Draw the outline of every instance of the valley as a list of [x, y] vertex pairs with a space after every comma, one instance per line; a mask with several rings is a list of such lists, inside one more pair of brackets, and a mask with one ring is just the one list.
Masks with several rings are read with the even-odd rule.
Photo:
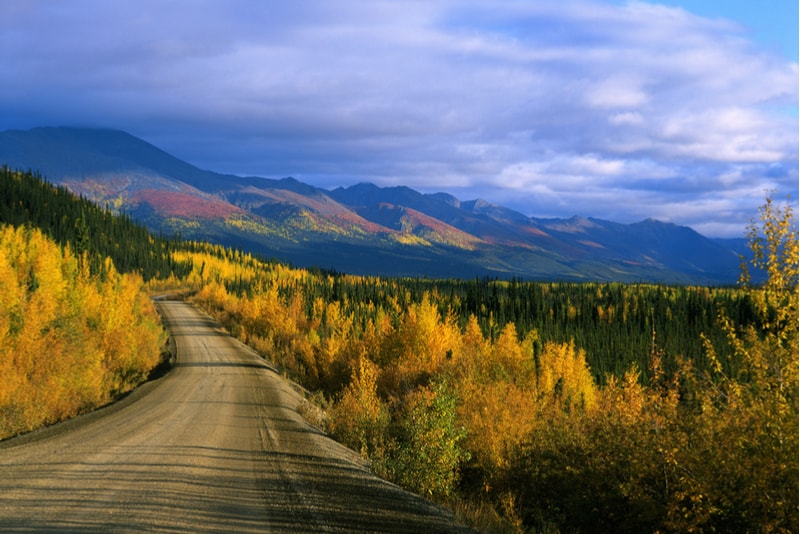
[[[410, 531], [454, 528], [450, 512], [398, 490], [397, 486], [447, 506], [465, 523], [487, 531], [659, 531], [787, 529], [797, 521], [797, 238], [791, 206], [767, 199], [749, 233], [756, 259], [742, 273], [741, 287], [612, 282], [532, 281], [494, 277], [446, 278], [361, 276], [317, 268], [300, 268], [234, 247], [151, 234], [129, 215], [118, 216], [35, 175], [2, 169], [0, 293], [0, 371], [0, 423], [7, 440], [0, 445], [2, 519], [14, 530], [168, 530], [284, 529], [343, 530], [384, 525], [384, 517]], [[178, 289], [209, 316], [199, 315], [189, 303], [158, 301], [164, 321], [160, 324], [148, 294]], [[179, 359], [164, 378], [164, 335], [170, 329]], [[551, 222], [563, 232], [599, 225], [594, 219]], [[657, 235], [671, 233], [668, 224], [644, 221]], [[305, 403], [283, 375], [305, 388]], [[352, 518], [350, 499], [365, 504]], [[761, 271], [769, 275], [759, 284], [749, 274]], [[407, 209], [385, 208], [391, 215], [412, 213]], [[362, 498], [364, 490], [379, 496], [377, 502]], [[68, 417], [67, 423], [29, 432]], [[106, 408], [75, 418], [116, 399]]]

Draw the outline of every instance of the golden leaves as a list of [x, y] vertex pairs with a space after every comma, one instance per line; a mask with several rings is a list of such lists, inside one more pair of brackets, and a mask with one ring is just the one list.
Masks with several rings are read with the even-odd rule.
[[63, 248], [37, 230], [4, 226], [0, 228], [0, 372], [3, 382], [0, 392], [0, 437], [5, 437], [71, 416], [104, 403], [142, 381], [159, 361], [163, 336], [154, 308], [144, 292], [142, 279], [137, 275], [119, 275], [110, 260], [105, 261], [103, 276], [91, 277], [68, 248]]

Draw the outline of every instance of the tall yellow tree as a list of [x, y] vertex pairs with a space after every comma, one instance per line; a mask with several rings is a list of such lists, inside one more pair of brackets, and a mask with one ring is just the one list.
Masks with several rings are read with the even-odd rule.
[[378, 459], [383, 456], [390, 416], [387, 408], [378, 396], [377, 385], [377, 369], [374, 363], [365, 358], [361, 358], [353, 372], [351, 381], [336, 404], [331, 415], [331, 432], [339, 440], [361, 453], [365, 458]]
[[744, 530], [778, 531], [796, 529], [798, 522], [798, 238], [797, 223], [790, 202], [778, 207], [769, 195], [760, 209], [759, 220], [751, 222], [748, 231], [753, 256], [751, 266], [764, 272], [766, 279], [762, 284], [753, 284], [745, 263], [741, 282], [759, 311], [759, 323], [740, 330], [722, 313], [720, 320], [737, 359], [738, 374], [726, 377], [710, 343], [706, 343], [709, 358], [716, 363], [716, 371], [706, 382], [714, 385], [702, 391], [705, 408], [698, 418], [696, 427], [718, 446], [713, 450], [686, 460], [694, 476], [686, 479], [693, 493], [706, 495], [704, 506], [685, 508], [673, 507], [679, 526], [681, 518], [695, 516], [724, 530], [735, 525]]

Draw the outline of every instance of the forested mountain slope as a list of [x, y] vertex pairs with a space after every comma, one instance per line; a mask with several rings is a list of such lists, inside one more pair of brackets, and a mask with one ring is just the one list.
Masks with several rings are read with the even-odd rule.
[[76, 256], [87, 252], [87, 260], [96, 272], [106, 257], [111, 258], [116, 268], [122, 272], [138, 271], [146, 279], [157, 277], [168, 277], [172, 272], [179, 276], [187, 270], [175, 264], [170, 254], [175, 242], [165, 238], [153, 236], [147, 228], [124, 215], [116, 215], [83, 198], [79, 198], [65, 187], [50, 185], [41, 176], [27, 172], [17, 172], [3, 166], [0, 170], [0, 223], [16, 226], [25, 225], [39, 229], [61, 245], [68, 245]]

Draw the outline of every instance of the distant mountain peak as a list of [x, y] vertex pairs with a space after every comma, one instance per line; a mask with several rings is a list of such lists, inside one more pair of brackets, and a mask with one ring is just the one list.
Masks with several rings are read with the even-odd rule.
[[497, 206], [481, 198], [477, 198], [472, 200], [462, 202], [461, 205], [464, 207], [473, 211], [478, 211], [487, 208]]
[[597, 229], [603, 227], [595, 220], [578, 215], [574, 215], [568, 219], [551, 219], [546, 221], [543, 226], [551, 230], [566, 233], [585, 233], [590, 229]]
[[461, 206], [461, 201], [454, 196], [448, 193], [440, 192], [430, 194], [425, 195], [439, 202], [458, 208]]

